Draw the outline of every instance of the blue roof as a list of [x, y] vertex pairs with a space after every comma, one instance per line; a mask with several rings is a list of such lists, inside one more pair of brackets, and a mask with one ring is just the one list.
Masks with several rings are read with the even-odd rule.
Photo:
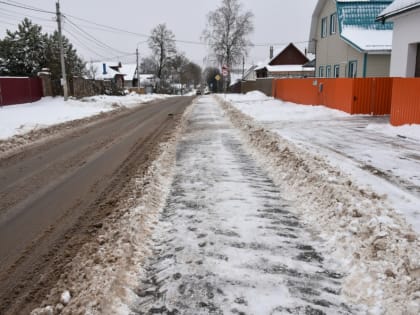
[[337, 8], [339, 27], [340, 32], [347, 27], [355, 27], [370, 30], [393, 30], [393, 22], [388, 22], [384, 23], [375, 21], [376, 17], [388, 6], [392, 3], [392, 0], [371, 0], [369, 1], [347, 1], [343, 2], [337, 1]]

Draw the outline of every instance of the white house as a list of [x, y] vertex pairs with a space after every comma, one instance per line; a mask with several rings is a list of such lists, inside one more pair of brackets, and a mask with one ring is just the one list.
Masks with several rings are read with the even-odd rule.
[[392, 50], [390, 70], [390, 75], [394, 77], [420, 77], [420, 0], [395, 0], [394, 2], [381, 12], [377, 19], [381, 21], [390, 21], [394, 22], [394, 26], [392, 46]]

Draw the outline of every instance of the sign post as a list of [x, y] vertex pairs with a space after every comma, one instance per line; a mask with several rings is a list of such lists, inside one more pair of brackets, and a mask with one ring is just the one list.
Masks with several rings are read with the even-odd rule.
[[223, 81], [224, 87], [225, 97], [226, 99], [227, 85], [227, 81], [226, 79], [229, 74], [229, 69], [227, 65], [223, 65], [222, 68]]

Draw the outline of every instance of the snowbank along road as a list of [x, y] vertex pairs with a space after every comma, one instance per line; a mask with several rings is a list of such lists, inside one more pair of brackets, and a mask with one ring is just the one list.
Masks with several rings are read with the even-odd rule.
[[0, 314], [23, 314], [42, 301], [49, 288], [63, 272], [63, 267], [84, 243], [87, 239], [91, 238], [102, 225], [101, 220], [113, 212], [113, 207], [124, 194], [124, 187], [135, 169], [142, 165], [146, 167], [153, 158], [153, 150], [167, 133], [176, 126], [176, 121], [191, 101], [190, 97], [180, 97], [151, 103], [136, 109], [121, 111], [95, 124], [79, 128], [63, 137], [56, 138], [0, 160]]

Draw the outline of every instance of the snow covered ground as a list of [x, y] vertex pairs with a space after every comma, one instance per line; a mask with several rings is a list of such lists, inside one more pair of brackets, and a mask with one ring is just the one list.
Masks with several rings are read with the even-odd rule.
[[109, 96], [103, 95], [91, 97], [87, 97], [80, 100], [70, 99], [65, 103], [63, 97], [46, 97], [37, 102], [0, 107], [0, 139], [4, 139], [36, 129], [44, 128], [48, 126], [95, 115], [100, 113], [110, 111], [122, 107], [133, 107], [146, 102], [167, 97], [166, 95], [158, 95], [154, 94], [148, 95], [140, 95], [133, 93], [125, 96]]
[[350, 314], [364, 313], [360, 307], [347, 304], [340, 293], [343, 275], [337, 262], [323, 255], [323, 242], [294, 214], [294, 201], [289, 201], [283, 191], [279, 190], [264, 170], [257, 165], [242, 143], [239, 131], [233, 127], [216, 101], [210, 97], [200, 98], [192, 113], [185, 134], [178, 145], [176, 167], [170, 195], [162, 212], [160, 222], [156, 227], [154, 253], [145, 267], [147, 271], [138, 289], [139, 299], [132, 307], [133, 314]]
[[394, 127], [389, 124], [388, 117], [375, 117], [363, 115], [349, 115], [343, 112], [320, 106], [297, 105], [270, 98], [259, 92], [252, 92], [246, 95], [228, 95], [227, 100], [244, 113], [255, 119], [259, 124], [312, 153], [327, 159], [332, 164], [351, 176], [360, 185], [369, 187], [380, 195], [387, 195], [396, 210], [405, 215], [408, 221], [416, 231], [420, 233], [420, 125]]
[[[87, 257], [81, 254], [69, 268], [69, 282], [62, 283], [50, 294], [61, 309], [60, 296], [69, 289], [72, 298], [61, 313], [114, 314], [369, 314], [417, 315], [420, 308], [420, 241], [403, 218], [390, 207], [388, 199], [374, 192], [375, 186], [363, 189], [358, 182], [358, 174], [345, 172], [330, 164], [328, 150], [317, 151], [302, 140], [286, 139], [282, 136], [283, 129], [272, 128], [274, 122], [290, 123], [297, 108], [304, 113], [309, 127], [313, 116], [318, 116], [320, 128], [332, 118], [342, 121], [353, 117], [317, 107], [285, 105], [289, 113], [279, 114], [273, 122], [274, 107], [282, 107], [282, 103], [255, 93], [235, 100], [235, 107], [210, 96], [200, 97], [184, 118], [185, 128], [177, 145], [175, 166], [175, 140], [163, 151], [167, 161], [158, 160], [148, 176], [139, 176], [138, 192], [134, 191], [133, 202], [138, 205], [126, 211], [125, 215], [105, 228], [95, 248], [86, 251]], [[236, 108], [243, 106], [251, 111], [271, 103], [266, 117], [261, 124]], [[147, 182], [147, 191], [139, 202], [134, 198], [143, 188], [142, 182]], [[101, 257], [99, 266], [93, 257]]]

